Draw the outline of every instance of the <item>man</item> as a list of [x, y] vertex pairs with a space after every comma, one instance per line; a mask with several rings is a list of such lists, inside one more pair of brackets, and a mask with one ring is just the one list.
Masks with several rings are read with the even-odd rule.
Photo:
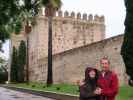
[[110, 71], [110, 63], [108, 59], [106, 58], [102, 58], [100, 61], [100, 63], [102, 67], [102, 71], [101, 71], [97, 82], [99, 87], [99, 88], [96, 89], [95, 94], [100, 95], [100, 100], [115, 100], [115, 98], [118, 92], [118, 80], [117, 76], [114, 72]]

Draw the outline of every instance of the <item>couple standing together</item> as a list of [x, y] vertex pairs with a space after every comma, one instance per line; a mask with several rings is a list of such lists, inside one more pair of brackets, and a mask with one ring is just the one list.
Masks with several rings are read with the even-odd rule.
[[84, 81], [80, 83], [80, 100], [115, 100], [115, 98], [118, 92], [118, 79], [116, 74], [110, 70], [110, 63], [108, 59], [107, 58], [103, 58], [100, 60], [100, 64], [102, 68], [102, 71], [101, 72], [96, 69], [89, 67], [86, 68], [85, 73], [85, 79]]

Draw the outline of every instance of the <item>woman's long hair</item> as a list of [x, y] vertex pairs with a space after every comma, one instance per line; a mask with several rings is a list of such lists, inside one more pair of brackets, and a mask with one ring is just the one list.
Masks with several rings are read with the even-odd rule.
[[[85, 71], [85, 81], [84, 79], [85, 83], [91, 83], [93, 85], [94, 83], [94, 86], [97, 82], [98, 76], [98, 70], [94, 68], [90, 67], [87, 67]], [[95, 78], [92, 79], [89, 75], [90, 70], [91, 71], [94, 70], [96, 74]]]

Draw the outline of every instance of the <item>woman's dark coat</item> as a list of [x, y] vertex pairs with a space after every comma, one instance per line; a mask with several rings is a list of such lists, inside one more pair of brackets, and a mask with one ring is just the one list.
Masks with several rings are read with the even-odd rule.
[[[98, 73], [96, 69], [93, 69], [88, 67], [85, 71], [85, 77], [84, 84], [79, 87], [80, 91], [80, 100], [99, 100], [99, 96], [98, 96], [94, 94], [94, 90], [96, 89], [97, 85], [97, 81]], [[90, 70], [91, 71], [92, 70], [95, 70], [96, 72], [96, 78], [95, 79], [91, 79], [88, 74]]]

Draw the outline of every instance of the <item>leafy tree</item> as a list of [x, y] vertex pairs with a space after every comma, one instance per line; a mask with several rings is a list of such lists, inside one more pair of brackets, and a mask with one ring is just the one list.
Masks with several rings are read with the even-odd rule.
[[[125, 30], [124, 39], [121, 51], [122, 56], [126, 67], [126, 73], [130, 76], [130, 80], [132, 80], [133, 80], [133, 0], [123, 0], [125, 1], [126, 11], [125, 27]], [[133, 85], [133, 81], [129, 81], [131, 82], [130, 83], [132, 82]]]
[[8, 24], [15, 22], [16, 16], [17, 15], [19, 14], [19, 9], [18, 2], [20, 1], [16, 0], [1, 0], [0, 3], [0, 16], [1, 14], [0, 19], [0, 39], [2, 42], [6, 40], [5, 39], [9, 38], [10, 35], [8, 34], [10, 34], [8, 29], [10, 28], [8, 27], [13, 27]]
[[11, 33], [15, 33], [18, 34], [21, 30], [23, 23], [24, 19], [25, 20], [24, 18], [26, 14], [26, 13], [34, 15], [36, 15], [39, 9], [38, 5], [41, 3], [37, 2], [41, 0], [1, 0], [0, 3], [0, 16], [1, 14], [0, 19], [0, 40], [3, 42], [7, 39], [9, 38]]

